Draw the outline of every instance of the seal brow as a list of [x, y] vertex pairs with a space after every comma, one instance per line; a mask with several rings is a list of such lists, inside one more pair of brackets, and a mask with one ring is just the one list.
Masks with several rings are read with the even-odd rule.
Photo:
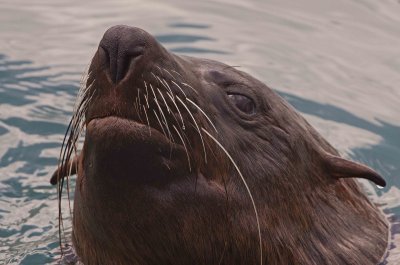
[[218, 140], [214, 137], [206, 130], [202, 127], [202, 131], [208, 135], [221, 149], [226, 155], [234, 166], [246, 188], [248, 194], [251, 200], [254, 210], [257, 223], [258, 233], [259, 237], [260, 253], [260, 264], [262, 265], [263, 263], [263, 256], [262, 241], [260, 224], [259, 220], [258, 211], [250, 189], [246, 181], [237, 165], [231, 156], [228, 152]]

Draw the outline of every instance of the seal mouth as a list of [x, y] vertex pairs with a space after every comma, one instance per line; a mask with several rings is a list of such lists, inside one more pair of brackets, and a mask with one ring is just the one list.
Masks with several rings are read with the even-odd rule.
[[[93, 117], [87, 121], [86, 126], [88, 133], [92, 136], [104, 138], [118, 138], [120, 141], [123, 140], [125, 144], [134, 144], [139, 141], [150, 144], [154, 141], [157, 141], [158, 144], [168, 145], [172, 147], [182, 147], [182, 145], [172, 142], [169, 138], [156, 128], [152, 127], [148, 125], [135, 120], [124, 117], [113, 115], [103, 116]], [[153, 141], [149, 140], [153, 138]]]

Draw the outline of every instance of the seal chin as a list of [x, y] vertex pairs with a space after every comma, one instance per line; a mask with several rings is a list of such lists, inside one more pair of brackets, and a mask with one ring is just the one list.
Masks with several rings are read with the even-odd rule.
[[85, 167], [85, 176], [89, 177], [93, 177], [97, 179], [102, 178], [117, 180], [126, 180], [130, 182], [139, 183], [158, 184], [170, 181], [172, 177], [177, 177], [184, 173], [186, 166], [181, 162], [185, 155], [184, 149], [181, 145], [174, 143], [160, 132], [153, 128], [133, 120], [114, 116], [99, 118], [94, 118], [87, 123], [85, 143], [83, 152]]

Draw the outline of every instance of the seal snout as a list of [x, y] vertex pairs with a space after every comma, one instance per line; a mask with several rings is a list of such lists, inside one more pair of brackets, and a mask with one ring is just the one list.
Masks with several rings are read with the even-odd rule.
[[139, 59], [144, 54], [146, 46], [148, 46], [150, 35], [144, 31], [138, 28], [121, 25], [117, 25], [112, 27], [106, 31], [99, 45], [99, 52], [101, 60], [107, 70], [108, 67], [110, 77], [114, 84], [118, 83], [126, 76], [130, 69], [137, 68]]

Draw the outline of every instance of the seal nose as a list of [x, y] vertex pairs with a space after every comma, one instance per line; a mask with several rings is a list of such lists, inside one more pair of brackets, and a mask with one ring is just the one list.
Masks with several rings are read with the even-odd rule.
[[122, 80], [130, 68], [135, 66], [139, 58], [143, 55], [146, 44], [146, 32], [141, 29], [122, 25], [112, 27], [106, 31], [99, 45], [99, 53], [103, 52], [101, 59], [109, 70], [112, 81], [116, 84]]

